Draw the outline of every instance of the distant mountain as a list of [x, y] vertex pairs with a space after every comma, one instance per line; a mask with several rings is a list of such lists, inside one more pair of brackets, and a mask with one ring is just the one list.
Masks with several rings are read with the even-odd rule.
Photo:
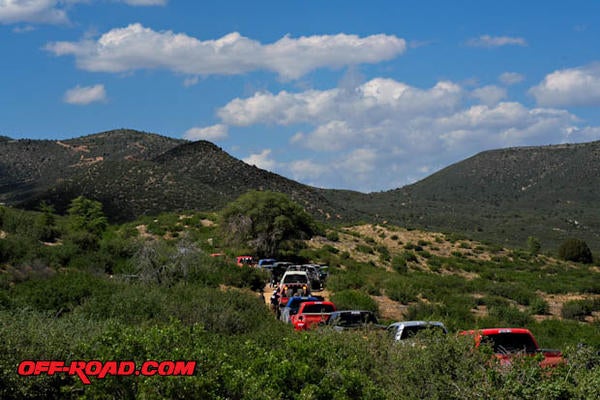
[[[358, 196], [351, 192], [346, 194], [346, 201], [363, 212], [378, 216], [378, 220], [387, 220], [401, 225], [465, 233], [473, 237], [524, 247], [528, 236], [534, 236], [541, 239], [545, 248], [554, 248], [567, 237], [574, 236], [584, 238], [590, 246], [600, 250], [600, 141], [591, 143], [533, 147], [526, 147], [487, 151], [450, 166], [414, 184], [387, 192]], [[332, 202], [339, 198], [340, 194], [328, 195]]]
[[250, 189], [269, 190], [286, 193], [318, 218], [338, 222], [387, 222], [403, 226], [462, 233], [474, 238], [524, 247], [528, 236], [535, 236], [541, 241], [544, 249], [555, 249], [563, 239], [573, 236], [586, 240], [592, 249], [600, 252], [600, 142], [571, 145], [514, 148], [484, 152], [448, 167], [414, 184], [391, 191], [367, 194], [350, 191], [314, 188], [252, 166], [232, 157], [214, 144], [204, 141], [192, 142], [129, 130], [116, 130], [63, 141], [0, 139], [0, 203], [35, 209], [42, 200], [54, 205], [58, 211], [64, 211], [72, 198], [81, 195], [101, 201], [107, 214], [114, 221], [130, 220], [141, 215], [153, 215], [164, 211], [217, 210]]
[[333, 206], [318, 190], [255, 167], [234, 158], [213, 144], [205, 141], [192, 142], [129, 130], [116, 130], [64, 141], [8, 140], [0, 142], [0, 202], [35, 209], [42, 200], [54, 205], [59, 211], [64, 211], [72, 198], [82, 195], [102, 202], [106, 213], [115, 221], [129, 220], [141, 215], [151, 215], [166, 211], [201, 210], [216, 210], [251, 189], [276, 191], [286, 193], [314, 214], [324, 219], [343, 217], [337, 215], [344, 207]]

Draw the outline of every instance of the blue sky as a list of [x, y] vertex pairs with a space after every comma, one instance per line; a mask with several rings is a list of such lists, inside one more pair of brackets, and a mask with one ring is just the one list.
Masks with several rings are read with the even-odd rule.
[[135, 0], [0, 0], [0, 134], [19, 139], [66, 139], [118, 128], [131, 128], [189, 140], [210, 140], [238, 159], [313, 186], [370, 192], [397, 188], [423, 178], [444, 167], [485, 150], [505, 147], [584, 142], [600, 139], [600, 2], [587, 0], [555, 1], [227, 1]]

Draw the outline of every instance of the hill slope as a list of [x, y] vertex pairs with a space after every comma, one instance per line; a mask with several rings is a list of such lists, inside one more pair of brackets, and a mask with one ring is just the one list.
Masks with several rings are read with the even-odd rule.
[[60, 211], [64, 211], [72, 198], [81, 195], [101, 201], [104, 205], [105, 211], [113, 220], [129, 220], [141, 215], [193, 209], [216, 210], [249, 190], [271, 190], [286, 193], [314, 214], [323, 218], [333, 218], [343, 207], [334, 206], [315, 189], [247, 164], [232, 157], [213, 144], [205, 141], [191, 142], [128, 130], [119, 130], [63, 141], [8, 140], [0, 142], [0, 202], [34, 209], [42, 200], [52, 204]]
[[403, 225], [463, 232], [475, 237], [524, 246], [528, 236], [538, 236], [546, 247], [554, 247], [567, 236], [577, 236], [586, 239], [592, 247], [599, 248], [600, 216], [597, 211], [597, 206], [600, 202], [600, 141], [582, 144], [516, 148], [487, 151], [448, 167], [417, 183], [395, 190], [367, 195], [368, 201], [362, 196], [346, 193], [347, 200], [364, 212], [377, 214], [379, 218]]
[[600, 250], [600, 214], [596, 211], [600, 200], [600, 142], [582, 144], [504, 149], [484, 152], [448, 167], [412, 185], [385, 192], [365, 194], [356, 192], [313, 188], [246, 164], [232, 157], [213, 144], [205, 141], [191, 142], [129, 130], [116, 130], [64, 141], [13, 140], [3, 137], [0, 141], [0, 202], [34, 209], [42, 200], [54, 204], [59, 211], [64, 211], [72, 198], [82, 195], [104, 202], [106, 213], [114, 220], [128, 220], [141, 215], [192, 209], [215, 211], [250, 189], [285, 192], [318, 218], [341, 222], [389, 222], [403, 226], [463, 233], [475, 238], [524, 247], [528, 235], [540, 238], [544, 249], [554, 249], [568, 236], [582, 237], [595, 250]]

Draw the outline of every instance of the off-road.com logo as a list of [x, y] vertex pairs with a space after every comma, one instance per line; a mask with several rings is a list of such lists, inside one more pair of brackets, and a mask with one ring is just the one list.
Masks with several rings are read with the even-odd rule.
[[146, 361], [137, 367], [134, 361], [106, 361], [104, 362], [95, 360], [89, 361], [73, 361], [69, 363], [64, 361], [50, 360], [25, 360], [20, 363], [18, 367], [18, 374], [22, 376], [32, 376], [44, 374], [51, 375], [62, 373], [73, 376], [79, 377], [84, 384], [91, 384], [90, 377], [95, 377], [99, 379], [103, 379], [107, 376], [181, 376], [190, 376], [194, 374], [197, 361]]

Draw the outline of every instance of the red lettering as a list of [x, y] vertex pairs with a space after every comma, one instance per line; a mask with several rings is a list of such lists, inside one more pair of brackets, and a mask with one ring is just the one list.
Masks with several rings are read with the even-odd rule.
[[73, 361], [70, 365], [68, 373], [70, 375], [76, 375], [79, 377], [83, 384], [87, 385], [91, 384], [91, 382], [85, 372], [86, 365], [86, 361]]
[[33, 374], [35, 369], [36, 363], [35, 361], [27, 360], [25, 360], [20, 363], [18, 367], [18, 374], [21, 376], [28, 376]]
[[107, 375], [118, 376], [128, 376], [135, 375], [152, 376], [156, 375], [163, 376], [190, 376], [194, 375], [196, 365], [196, 361], [164, 361], [160, 362], [151, 360], [144, 362], [139, 370], [136, 369], [136, 365], [134, 361], [110, 361], [102, 362], [97, 360], [87, 361], [73, 361], [65, 366], [65, 361], [40, 360], [42, 361], [24, 360], [19, 363], [17, 371], [20, 376], [24, 376], [39, 375], [45, 373], [50, 376], [59, 373], [66, 373], [72, 376], [76, 376], [86, 385], [91, 384], [90, 377], [94, 376], [100, 379], [104, 379]]
[[141, 370], [141, 374], [145, 376], [152, 376], [156, 374], [158, 366], [158, 363], [155, 361], [146, 361], [142, 366]]
[[38, 361], [36, 364], [34, 375], [39, 375], [44, 372], [47, 372], [49, 368], [50, 364], [50, 362], [45, 360], [41, 361]]
[[175, 364], [175, 369], [174, 367], [173, 375], [177, 376], [181, 375], [182, 376], [192, 376], [194, 373], [196, 365], [196, 361], [177, 361]]
[[158, 368], [158, 374], [161, 376], [167, 376], [172, 374], [174, 369], [174, 363], [170, 361], [165, 361], [161, 362]]
[[64, 361], [51, 361], [49, 367], [48, 371], [48, 375], [53, 375], [58, 372], [64, 372], [65, 369], [64, 365]]
[[102, 367], [102, 363], [100, 361], [92, 360], [94, 361], [90, 361], [86, 364], [85, 371], [86, 375], [91, 376], [97, 376], [101, 371]]
[[109, 361], [105, 363], [100, 372], [97, 376], [100, 380], [105, 378], [107, 374], [114, 375], [116, 375], [118, 370], [118, 366], [116, 361]]
[[132, 361], [124, 361], [119, 364], [119, 366], [117, 374], [122, 376], [133, 375], [135, 372], [135, 363]]

